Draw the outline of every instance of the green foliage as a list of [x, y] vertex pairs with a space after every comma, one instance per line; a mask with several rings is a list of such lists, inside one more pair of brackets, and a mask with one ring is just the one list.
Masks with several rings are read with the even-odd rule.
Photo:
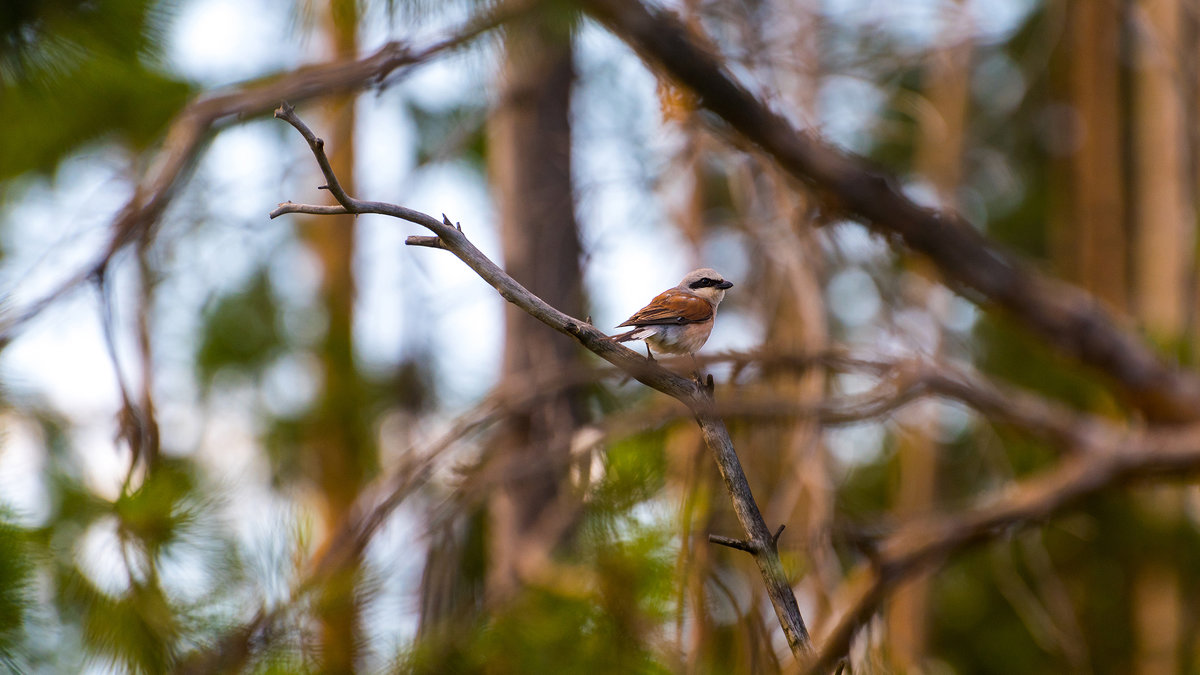
[[653, 498], [661, 492], [665, 481], [666, 459], [663, 449], [668, 430], [664, 428], [636, 435], [616, 442], [609, 446], [605, 458], [605, 469], [604, 480], [594, 488], [596, 495], [594, 507], [597, 511], [612, 514], [620, 514], [646, 500]]
[[[482, 607], [488, 560], [486, 511], [469, 507], [445, 561], [456, 585], [447, 630], [423, 635], [397, 665], [397, 671], [440, 673], [653, 673], [680, 670], [664, 644], [685, 590], [677, 561], [679, 525], [661, 514], [671, 493], [665, 448], [672, 426], [617, 440], [605, 453], [602, 479], [588, 491], [571, 533], [547, 575], [502, 608]], [[205, 520], [203, 476], [193, 462], [167, 458], [155, 464], [137, 487], [110, 503], [87, 485], [71, 456], [73, 439], [62, 420], [39, 417], [48, 463], [50, 513], [46, 526], [32, 530], [0, 520], [0, 660], [27, 657], [35, 573], [47, 571], [67, 660], [105, 659], [119, 669], [148, 673], [169, 670], [179, 652], [207, 642], [237, 611], [221, 604], [239, 581], [238, 556], [231, 554], [206, 569], [224, 589], [191, 605], [175, 597], [160, 573], [175, 550], [193, 543]], [[1097, 672], [1131, 670], [1136, 576], [1153, 563], [1177, 571], [1184, 598], [1200, 595], [1200, 538], [1186, 514], [1146, 508], [1147, 495], [1137, 490], [1095, 498], [1035, 531], [1051, 569], [1035, 567], [1018, 539], [955, 556], [930, 580], [929, 653], [959, 673], [1066, 672], [1072, 664], [1041, 639], [1004, 589], [997, 551], [1010, 557], [1016, 578], [1034, 589], [1050, 574], [1064, 585]], [[115, 141], [137, 150], [152, 144], [192, 90], [158, 68], [164, 3], [153, 0], [0, 0], [0, 181], [30, 171], [51, 171], [62, 158], [94, 142]], [[1049, 18], [1038, 13], [1017, 35], [973, 47], [976, 63], [1003, 56], [1021, 69], [1027, 94], [1015, 109], [991, 107], [990, 91], [972, 91], [962, 188], [976, 192], [989, 235], [1034, 258], [1046, 258], [1056, 190], [1054, 161], [1036, 135], [1053, 96], [1042, 58], [1029, 59]], [[374, 469], [379, 415], [397, 408], [417, 415], [437, 406], [429, 354], [412, 354], [396, 371], [374, 381], [357, 376], [351, 331], [330, 334], [319, 357], [329, 376], [314, 406], [283, 419], [253, 410], [279, 487], [304, 479], [327, 479], [324, 447], [348, 447], [363, 455], [346, 474], [346, 502]], [[906, 49], [884, 31], [851, 35], [831, 24], [823, 38], [822, 68], [886, 88], [888, 102], [863, 146], [874, 160], [902, 174], [914, 163], [920, 142], [914, 104], [928, 89], [927, 61], [892, 57]], [[234, 372], [255, 380], [282, 355], [304, 348], [282, 329], [279, 300], [264, 268], [208, 306], [194, 356], [196, 377], [208, 394], [221, 373]], [[1096, 377], [1081, 372], [1004, 319], [985, 314], [959, 348], [987, 373], [1088, 410], [1106, 412], [1119, 408]], [[1046, 444], [981, 424], [937, 448], [937, 488], [931, 508], [950, 513], [1015, 476], [1033, 475], [1059, 458]], [[406, 114], [414, 122], [417, 165], [457, 160], [482, 173], [487, 158], [486, 103], [469, 91], [457, 105], [441, 108], [409, 101]], [[888, 525], [901, 478], [892, 434], [874, 462], [850, 467], [834, 495], [838, 521]], [[764, 669], [745, 616], [709, 627], [696, 666], [711, 673]], [[288, 673], [314, 669], [304, 626], [279, 628], [252, 657], [251, 672]], [[728, 157], [707, 152], [699, 191], [709, 220], [740, 209]], [[113, 570], [93, 571], [78, 557], [83, 536], [108, 526], [124, 560]], [[906, 262], [892, 257], [875, 278], [889, 310], [901, 306]], [[756, 485], [779, 486], [765, 457], [777, 449], [749, 447], [741, 454]], [[358, 579], [324, 590], [336, 599], [369, 595], [374, 589]], [[743, 554], [717, 549], [717, 571], [750, 567]], [[282, 556], [263, 565], [285, 586], [292, 561]], [[571, 3], [554, 3], [556, 27], [576, 25]], [[726, 55], [743, 49], [737, 30], [716, 34]], [[996, 186], [982, 157], [997, 162], [1014, 187]], [[603, 394], [592, 400], [600, 419], [623, 406]], [[783, 554], [787, 565], [807, 566], [798, 546]], [[204, 533], [204, 546], [226, 553], [220, 534]], [[1164, 346], [1190, 358], [1188, 341], [1166, 341]], [[858, 564], [862, 553], [846, 547], [843, 563]], [[1185, 606], [1187, 629], [1195, 634], [1196, 610]], [[713, 498], [715, 520], [726, 507], [722, 495]], [[759, 495], [764, 506], [773, 498], [766, 488]]]
[[279, 331], [278, 306], [266, 269], [262, 269], [255, 274], [246, 286], [218, 299], [206, 313], [204, 326], [195, 361], [199, 381], [207, 387], [222, 368], [257, 376], [283, 349], [283, 338]]
[[899, 478], [898, 458], [894, 450], [890, 448], [882, 452], [878, 461], [855, 467], [846, 477], [844, 481], [839, 487], [837, 495], [837, 510], [841, 516], [851, 522], [864, 522], [872, 520], [888, 509], [894, 498]]
[[417, 166], [423, 166], [451, 158], [464, 162], [482, 172], [485, 167], [487, 154], [486, 109], [481, 103], [468, 103], [443, 109], [424, 106], [415, 101], [408, 101], [407, 106], [407, 116], [415, 126], [417, 145], [415, 155]]
[[92, 141], [110, 138], [140, 150], [159, 136], [167, 122], [191, 94], [190, 86], [168, 75], [153, 65], [162, 44], [163, 4], [152, 0], [103, 0], [85, 3], [78, 0], [8, 0], [0, 11], [0, 118], [6, 122], [0, 129], [0, 181], [28, 171], [50, 172], [60, 159]]
[[402, 671], [418, 673], [468, 673], [511, 674], [550, 672], [563, 673], [670, 673], [652, 647], [653, 633], [662, 623], [674, 591], [667, 534], [627, 524], [631, 527], [628, 538], [619, 542], [591, 540], [567, 560], [561, 561], [565, 588], [530, 587], [520, 597], [476, 624], [467, 634], [457, 633], [450, 645], [421, 642], [404, 659]]
[[[934, 577], [931, 594], [932, 614], [930, 618], [935, 652], [959, 672], [994, 674], [1018, 672], [1050, 674], [1064, 672], [1063, 663], [1051, 655], [1029, 648], [1016, 649], [1014, 645], [1027, 645], [1032, 641], [1026, 626], [1000, 591], [994, 577], [992, 558], [987, 550], [977, 550], [956, 558]], [[993, 546], [1009, 546], [1003, 540]]]
[[26, 532], [21, 528], [6, 521], [0, 521], [0, 657], [11, 658], [14, 651], [20, 649], [28, 606], [32, 601], [33, 552]]
[[983, 315], [976, 325], [976, 335], [982, 347], [978, 362], [981, 369], [1009, 382], [1044, 394], [1081, 408], [1100, 411], [1112, 411], [1116, 405], [1099, 379], [1091, 373], [1076, 366], [1016, 325], [1008, 317]]
[[[211, 498], [211, 487], [199, 485], [192, 461], [162, 456], [139, 483], [113, 502], [101, 497], [84, 480], [62, 420], [47, 414], [35, 416], [47, 452], [44, 476], [49, 504], [45, 525], [31, 528], [0, 520], [0, 662], [8, 660], [17, 671], [75, 672], [91, 661], [110, 663], [120, 672], [166, 673], [182, 646], [207, 640], [229, 620], [229, 595], [240, 579], [239, 564], [219, 530], [201, 531], [201, 524], [213, 514], [204, 511]], [[196, 606], [173, 597], [161, 580], [160, 569], [181, 555], [200, 568], [216, 589]], [[35, 577], [46, 583], [37, 590], [49, 594], [53, 604], [41, 605], [32, 585]], [[97, 541], [113, 557], [91, 558], [87, 544]]]
[[[419, 640], [402, 659], [397, 671], [420, 673], [667, 673], [666, 656], [657, 650], [658, 636], [669, 619], [680, 589], [674, 560], [678, 553], [674, 525], [646, 518], [644, 509], [653, 506], [661, 491], [665, 470], [662, 442], [665, 433], [660, 431], [615, 442], [606, 455], [603, 479], [592, 488], [574, 540], [557, 558], [547, 584], [526, 587], [517, 599], [486, 615], [474, 614], [474, 623], [459, 620], [450, 628]], [[469, 536], [480, 528], [469, 528], [459, 559], [463, 574], [482, 580], [485, 558], [481, 537]]]
[[101, 590], [77, 570], [70, 570], [58, 578], [61, 612], [79, 621], [85, 646], [95, 653], [106, 657], [116, 664], [121, 664], [139, 673], [160, 673], [166, 671], [173, 657], [171, 646], [178, 640], [180, 632], [178, 608], [173, 608], [159, 587], [133, 583], [129, 592], [116, 598]]
[[191, 467], [177, 460], [160, 460], [140, 487], [133, 492], [122, 495], [112, 507], [124, 532], [135, 539], [152, 555], [157, 555], [164, 547], [178, 539], [183, 528], [193, 521], [196, 506], [193, 501], [193, 493], [196, 487]]

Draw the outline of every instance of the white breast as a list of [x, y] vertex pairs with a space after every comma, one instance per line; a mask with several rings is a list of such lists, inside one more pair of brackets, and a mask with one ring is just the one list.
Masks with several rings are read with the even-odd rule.
[[704, 323], [679, 326], [649, 326], [634, 334], [634, 339], [644, 339], [656, 351], [661, 353], [682, 354], [694, 353], [700, 349], [707, 340], [711, 332], [713, 322], [709, 321]]

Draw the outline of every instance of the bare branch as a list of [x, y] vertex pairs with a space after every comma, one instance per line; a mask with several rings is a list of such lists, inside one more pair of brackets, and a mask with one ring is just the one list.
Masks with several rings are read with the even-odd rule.
[[278, 205], [279, 206], [268, 214], [272, 219], [282, 215], [295, 213], [300, 214], [323, 215], [342, 215], [349, 212], [343, 206], [332, 206], [297, 204], [290, 202], [285, 202]]
[[[764, 397], [744, 390], [737, 395], [714, 403], [710, 413], [723, 419], [762, 419], [813, 418], [823, 426], [834, 426], [883, 419], [916, 401], [933, 397], [962, 403], [992, 423], [1009, 426], [1020, 433], [1049, 441], [1053, 447], [1063, 452], [1074, 452], [1088, 447], [1096, 438], [1122, 433], [1121, 425], [1098, 416], [1079, 412], [1063, 404], [1021, 388], [995, 382], [978, 373], [963, 367], [916, 358], [908, 360], [887, 360], [863, 358], [840, 353], [806, 354], [778, 354], [751, 352], [737, 352], [701, 357], [700, 364], [733, 363], [737, 368], [756, 363], [764, 366], [808, 368], [818, 364], [835, 372], [865, 373], [881, 379], [878, 385], [860, 394], [828, 398], [818, 403], [811, 403], [775, 396]], [[639, 410], [609, 418], [605, 425], [606, 434], [621, 436], [683, 417], [682, 411], [663, 408]]]
[[636, 0], [579, 0], [585, 9], [652, 63], [697, 94], [701, 105], [722, 119], [739, 136], [765, 151], [786, 173], [818, 189], [832, 201], [884, 233], [898, 237], [910, 248], [927, 256], [948, 278], [980, 300], [999, 306], [1056, 349], [1103, 373], [1125, 393], [1130, 403], [1154, 420], [1175, 422], [1200, 420], [1200, 378], [1163, 361], [1150, 347], [1123, 326], [1098, 301], [1081, 290], [1048, 278], [992, 243], [957, 213], [920, 207], [904, 194], [894, 177], [881, 172], [862, 158], [836, 149], [809, 132], [802, 132], [737, 81], [716, 55], [698, 44], [678, 18], [661, 9], [649, 8]]
[[[811, 653], [811, 641], [790, 585], [784, 573], [772, 535], [762, 518], [724, 423], [709, 412], [712, 406], [711, 382], [699, 383], [672, 372], [621, 345], [588, 323], [569, 316], [552, 307], [511, 278], [467, 239], [461, 229], [445, 217], [440, 221], [429, 215], [393, 204], [359, 200], [347, 195], [341, 190], [325, 156], [324, 145], [295, 114], [293, 109], [285, 103], [276, 112], [276, 117], [288, 122], [304, 136], [321, 167], [331, 191], [345, 212], [383, 214], [418, 224], [434, 233], [443, 247], [453, 253], [509, 302], [550, 327], [574, 338], [589, 350], [646, 385], [681, 401], [695, 414], [707, 446], [713, 454], [732, 499], [735, 512], [754, 549], [753, 555], [792, 652], [799, 657]], [[415, 245], [429, 245], [426, 241], [418, 240]]]
[[[420, 236], [414, 235], [406, 238], [406, 245], [433, 248], [444, 250], [448, 250], [437, 237], [431, 236]], [[585, 319], [585, 323], [591, 324], [590, 316]]]
[[708, 534], [708, 542], [736, 549], [750, 553], [755, 554], [757, 550], [753, 542], [723, 536], [714, 534]]

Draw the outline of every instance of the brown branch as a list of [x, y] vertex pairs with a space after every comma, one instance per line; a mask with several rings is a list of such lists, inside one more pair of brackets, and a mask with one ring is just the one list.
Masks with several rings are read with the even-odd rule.
[[1079, 289], [1048, 278], [988, 240], [954, 211], [935, 211], [916, 204], [901, 191], [895, 178], [877, 170], [862, 158], [840, 150], [797, 128], [736, 80], [716, 55], [699, 44], [676, 16], [633, 0], [579, 0], [583, 7], [641, 55], [697, 95], [702, 106], [716, 115], [742, 138], [765, 151], [787, 174], [816, 188], [837, 205], [928, 257], [947, 278], [975, 297], [1001, 308], [1059, 351], [1105, 374], [1126, 396], [1128, 402], [1152, 420], [1170, 422], [1200, 420], [1200, 378], [1163, 361], [1148, 345], [1122, 326], [1097, 300]]
[[720, 545], [754, 554], [758, 551], [753, 542], [714, 534], [708, 534], [708, 542]]
[[1043, 521], [1076, 503], [1081, 499], [1121, 482], [1150, 478], [1179, 478], [1200, 470], [1200, 425], [1163, 431], [1148, 431], [1127, 436], [1115, 432], [1093, 435], [1087, 440], [1084, 451], [1067, 458], [1050, 471], [1009, 487], [974, 509], [962, 514], [936, 516], [906, 525], [882, 541], [868, 566], [873, 568], [871, 582], [828, 636], [809, 668], [811, 674], [826, 672], [848, 652], [853, 637], [897, 585], [915, 575], [930, 572], [953, 552], [993, 539], [1012, 528]]
[[1097, 416], [1078, 412], [1067, 406], [1024, 389], [991, 381], [979, 374], [945, 364], [924, 361], [916, 363], [913, 379], [909, 386], [946, 399], [961, 402], [994, 423], [1006, 424], [1024, 433], [1044, 438], [1069, 451], [1087, 446], [1098, 433], [1119, 433], [1116, 425]]
[[390, 42], [368, 56], [303, 67], [292, 72], [246, 83], [220, 93], [204, 95], [186, 105], [174, 118], [168, 127], [162, 145], [135, 187], [133, 195], [117, 214], [110, 226], [111, 236], [106, 248], [74, 274], [0, 324], [0, 347], [10, 342], [29, 321], [86, 282], [102, 273], [116, 254], [132, 243], [150, 237], [155, 225], [186, 179], [213, 132], [226, 123], [243, 120], [270, 112], [281, 100], [300, 101], [387, 84], [387, 79], [442, 52], [459, 47], [519, 12], [529, 11], [528, 3], [511, 3], [471, 21], [455, 34], [420, 49], [412, 49], [400, 42]]
[[[453, 253], [508, 301], [548, 326], [579, 341], [583, 346], [644, 384], [681, 401], [694, 413], [707, 445], [712, 452], [732, 499], [735, 512], [755, 550], [753, 555], [790, 648], [797, 657], [811, 653], [811, 641], [790, 585], [784, 573], [772, 535], [762, 518], [724, 423], [709, 412], [712, 405], [711, 390], [706, 386], [671, 372], [616, 342], [590, 324], [571, 317], [552, 307], [511, 278], [467, 239], [461, 229], [444, 216], [442, 221], [423, 213], [392, 204], [354, 199], [341, 190], [325, 155], [324, 145], [295, 114], [291, 106], [284, 103], [275, 115], [295, 127], [307, 141], [323, 172], [331, 193], [346, 213], [373, 213], [387, 215], [418, 224], [434, 233], [442, 247]], [[287, 213], [327, 213], [327, 208], [287, 202], [273, 211], [271, 218]], [[418, 240], [417, 245], [430, 245], [427, 240]]]
[[[715, 534], [708, 534], [708, 542], [720, 545], [754, 554], [759, 551], [755, 542], [723, 536]], [[776, 544], [785, 527], [782, 523], [771, 536], [771, 540]]]
[[[992, 423], [1008, 426], [1020, 433], [1048, 441], [1054, 449], [1069, 453], [1085, 448], [1097, 438], [1122, 432], [1119, 424], [1094, 415], [1079, 412], [1061, 403], [1020, 388], [992, 381], [978, 373], [964, 368], [917, 358], [910, 360], [882, 360], [854, 357], [844, 354], [783, 354], [736, 352], [698, 358], [701, 364], [731, 363], [740, 366], [756, 363], [773, 368], [784, 367], [808, 368], [818, 364], [832, 371], [865, 373], [881, 379], [879, 384], [862, 394], [830, 398], [817, 403], [807, 403], [789, 398], [755, 396], [752, 391], [741, 390], [738, 395], [714, 403], [709, 412], [723, 419], [777, 420], [795, 418], [811, 418], [823, 426], [835, 426], [884, 419], [916, 401], [937, 398], [961, 403]], [[606, 436], [623, 436], [685, 417], [684, 411], [659, 407], [635, 411], [609, 419], [604, 426]]]

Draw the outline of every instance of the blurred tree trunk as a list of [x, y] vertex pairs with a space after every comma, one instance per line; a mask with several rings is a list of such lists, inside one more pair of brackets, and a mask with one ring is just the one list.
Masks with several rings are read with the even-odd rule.
[[[506, 26], [503, 83], [498, 104], [489, 123], [489, 173], [499, 211], [505, 267], [514, 278], [550, 304], [573, 316], [583, 316], [580, 246], [575, 218], [571, 162], [570, 96], [575, 75], [571, 40], [572, 16], [550, 9], [514, 20]], [[573, 518], [564, 494], [570, 439], [580, 419], [578, 390], [535, 403], [530, 410], [514, 412], [503, 424], [486, 461], [488, 476], [499, 483], [489, 496], [487, 597], [491, 601], [503, 600], [515, 591], [565, 534]], [[506, 305], [502, 387], [537, 388], [578, 366], [579, 354], [574, 344], [510, 305]]]
[[[770, 166], [767, 173], [769, 198], [777, 230], [764, 225], [752, 230], [763, 249], [764, 271], [763, 288], [779, 290], [765, 298], [766, 349], [769, 354], [820, 354], [829, 348], [827, 309], [823, 293], [824, 261], [812, 224], [814, 210], [805, 195], [795, 192], [785, 174]], [[828, 612], [828, 591], [835, 586], [833, 552], [828, 540], [833, 518], [833, 494], [826, 452], [821, 440], [822, 427], [811, 415], [793, 418], [776, 431], [782, 435], [764, 447], [780, 447], [776, 477], [764, 510], [771, 527], [786, 523], [793, 528], [781, 536], [782, 546], [804, 550], [816, 574], [809, 578], [811, 596], [817, 601], [820, 615]], [[773, 23], [786, 26], [788, 41], [783, 58], [772, 54], [773, 59], [791, 65], [773, 71], [779, 91], [785, 92], [791, 106], [807, 119], [815, 119], [821, 67], [819, 4], [782, 2], [774, 10]], [[767, 383], [777, 394], [806, 406], [817, 407], [826, 394], [826, 369], [815, 365], [801, 372], [786, 368], [767, 375]]]
[[[703, 665], [715, 662], [710, 649], [716, 645], [742, 653], [739, 647], [730, 647], [728, 637], [739, 637], [735, 627], [721, 633], [707, 608], [715, 601], [710, 598], [711, 577], [718, 560], [706, 536], [721, 527], [713, 496], [718, 481], [701, 438], [689, 427], [673, 427], [663, 443], [671, 466], [667, 477], [682, 493], [681, 524], [683, 535], [677, 566], [682, 581], [676, 611], [677, 646], [683, 661], [679, 670], [686, 673], [702, 672]], [[718, 151], [708, 141], [707, 131], [696, 115], [696, 102], [690, 91], [661, 75], [656, 84], [661, 121], [668, 133], [678, 134], [679, 146], [671, 159], [671, 170], [665, 172], [658, 187], [666, 202], [670, 223], [678, 229], [688, 245], [689, 269], [706, 265], [701, 259], [706, 232], [706, 215], [708, 204], [703, 187], [708, 179], [706, 154]], [[681, 12], [685, 24], [697, 39], [704, 39], [700, 24], [699, 0], [685, 0]]]
[[[1067, 32], [1063, 47], [1073, 110], [1077, 116], [1069, 161], [1068, 209], [1055, 253], [1059, 266], [1076, 282], [1120, 311], [1132, 314], [1150, 337], [1176, 354], [1187, 347], [1187, 332], [1194, 319], [1195, 247], [1189, 148], [1182, 58], [1185, 14], [1179, 0], [1130, 0], [1119, 2], [1068, 2]], [[1179, 570], [1172, 565], [1135, 555], [1129, 588], [1133, 672], [1147, 674], [1182, 672], [1183, 616]], [[1183, 495], [1177, 487], [1164, 486], [1134, 492], [1135, 517], [1148, 538], [1168, 537], [1181, 524]], [[1122, 74], [1129, 67], [1128, 87], [1122, 88]]]
[[[932, 54], [924, 77], [925, 115], [918, 120], [920, 132], [913, 158], [914, 172], [931, 184], [939, 202], [949, 208], [957, 208], [957, 193], [962, 175], [962, 163], [969, 98], [969, 79], [973, 42], [965, 38], [973, 31], [968, 16], [959, 2], [946, 11], [954, 12], [941, 38], [944, 46]], [[904, 417], [896, 439], [899, 476], [895, 512], [902, 521], [921, 517], [935, 510], [937, 491], [937, 435], [940, 424], [937, 404], [925, 400], [912, 407]], [[889, 605], [886, 616], [888, 652], [895, 665], [903, 670], [922, 670], [928, 643], [928, 613], [930, 582], [928, 577], [918, 577], [900, 587]], [[922, 309], [930, 341], [923, 346], [935, 360], [940, 358], [942, 350], [942, 328], [948, 297], [936, 271], [922, 260], [911, 263], [914, 270], [905, 292], [915, 307]]]
[[[759, 185], [761, 216], [751, 211], [746, 224], [759, 251], [761, 277], [754, 282], [765, 291], [758, 297], [766, 331], [763, 349], [769, 354], [814, 355], [824, 353], [831, 345], [823, 285], [826, 277], [824, 252], [813, 225], [818, 211], [809, 195], [796, 192], [790, 179], [774, 165], [767, 165], [758, 180], [742, 182]], [[831, 539], [835, 511], [833, 480], [820, 423], [811, 415], [798, 415], [774, 425], [757, 425], [748, 447], [778, 448], [778, 452], [759, 457], [753, 461], [760, 483], [766, 486], [760, 499], [769, 527], [788, 526], [779, 539], [780, 549], [798, 552], [809, 572], [796, 580], [801, 593], [813, 604], [812, 619], [832, 617], [830, 594], [841, 573]], [[769, 13], [762, 13], [764, 23], [754, 34], [787, 36], [766, 46], [759, 68], [769, 67], [772, 83], [802, 120], [819, 120], [818, 97], [824, 65], [821, 0], [802, 2], [774, 2]], [[763, 383], [771, 395], [816, 409], [826, 396], [827, 371], [816, 363], [801, 371], [785, 367], [764, 372]]]
[[1070, 132], [1074, 151], [1068, 161], [1068, 201], [1064, 227], [1058, 232], [1055, 256], [1064, 274], [1121, 312], [1129, 311], [1129, 246], [1126, 232], [1125, 185], [1125, 163], [1114, 159], [1122, 157], [1121, 68], [1120, 37], [1122, 10], [1119, 2], [1067, 2], [1068, 18], [1063, 48], [1071, 103], [1077, 120]]
[[[319, 262], [321, 270], [320, 305], [328, 319], [325, 334], [317, 348], [323, 385], [306, 444], [306, 471], [316, 484], [326, 533], [331, 533], [346, 517], [373, 460], [371, 443], [365, 431], [360, 406], [363, 397], [362, 382], [353, 351], [353, 328], [356, 293], [353, 266], [355, 243], [355, 216], [321, 216], [303, 224], [303, 238]], [[354, 673], [359, 630], [355, 587], [357, 564], [330, 581], [318, 598], [320, 661], [322, 673]], [[324, 130], [332, 167], [346, 191], [356, 195], [354, 176], [355, 94], [325, 97], [317, 127]], [[319, 33], [336, 57], [348, 57], [357, 54], [358, 0], [329, 0], [312, 8]]]
[[1188, 131], [1185, 125], [1181, 59], [1183, 12], [1179, 0], [1139, 0], [1134, 6], [1133, 39], [1135, 64], [1132, 127], [1135, 249], [1136, 259], [1135, 284], [1137, 315], [1150, 336], [1176, 348], [1184, 336], [1190, 313], [1192, 263], [1194, 256], [1194, 224], [1189, 202], [1191, 196], [1187, 170]]
[[[1184, 10], [1180, 0], [1138, 0], [1132, 4], [1133, 89], [1132, 122], [1132, 178], [1135, 257], [1134, 284], [1137, 317], [1150, 337], [1177, 354], [1184, 348], [1193, 304], [1195, 239], [1187, 152], [1189, 133], [1186, 127], [1182, 61]], [[1169, 560], [1141, 560], [1134, 572], [1132, 591], [1135, 645], [1134, 668], [1141, 675], [1156, 675], [1182, 672], [1183, 610], [1179, 568]], [[1177, 486], [1159, 486], [1138, 495], [1143, 519], [1151, 532], [1177, 533], [1183, 513], [1183, 492]]]

